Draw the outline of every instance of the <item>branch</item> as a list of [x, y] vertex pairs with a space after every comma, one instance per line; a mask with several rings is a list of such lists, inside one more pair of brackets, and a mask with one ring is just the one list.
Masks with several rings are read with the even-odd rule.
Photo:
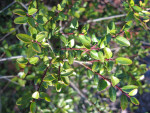
[[121, 15], [116, 15], [108, 17], [104, 17], [96, 19], [90, 20], [89, 19], [86, 23], [98, 22], [99, 21], [107, 20], [115, 18], [125, 17], [127, 14], [119, 14]]
[[7, 9], [15, 3], [17, 2], [15, 1], [14, 1], [8, 5], [0, 11], [0, 13], [1, 13]]
[[8, 33], [1, 38], [0, 37], [0, 41], [4, 40], [5, 38], [17, 30], [18, 30], [21, 25], [18, 25], [14, 30]]
[[[101, 74], [98, 73], [93, 71], [91, 68], [81, 63], [79, 63], [87, 69], [90, 70], [94, 73], [98, 75], [103, 79], [107, 81], [112, 85], [113, 84], [109, 81], [111, 80], [109, 80], [101, 75]], [[119, 87], [116, 85], [114, 86], [128, 97], [130, 98], [130, 96], [126, 93]]]
[[80, 95], [78, 96], [80, 96], [86, 100], [86, 101], [90, 106], [93, 105], [96, 110], [100, 112], [100, 110], [96, 107], [94, 103], [88, 100], [88, 99], [79, 89], [71, 80], [69, 85]]

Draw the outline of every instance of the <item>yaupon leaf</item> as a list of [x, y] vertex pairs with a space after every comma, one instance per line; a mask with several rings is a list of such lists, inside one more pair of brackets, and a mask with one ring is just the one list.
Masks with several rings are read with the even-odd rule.
[[104, 50], [105, 55], [107, 59], [110, 59], [112, 57], [112, 53], [110, 49], [111, 48], [105, 47]]
[[55, 78], [51, 75], [46, 75], [43, 80], [44, 81], [49, 82], [55, 80]]
[[32, 64], [36, 64], [38, 62], [39, 58], [37, 57], [33, 57], [29, 59], [29, 63]]
[[128, 85], [123, 87], [122, 88], [123, 91], [128, 93], [132, 91], [133, 89], [137, 89], [138, 87], [139, 86], [132, 85]]
[[47, 93], [43, 92], [40, 92], [40, 98], [41, 98], [49, 102], [51, 101], [50, 97]]
[[30, 26], [35, 27], [36, 23], [35, 25], [35, 21], [32, 17], [28, 17], [28, 21], [29, 25], [32, 25]]
[[37, 99], [39, 98], [39, 92], [37, 91], [32, 94], [32, 98]]
[[90, 53], [91, 57], [95, 59], [99, 60], [98, 52], [94, 50], [91, 50]]
[[31, 43], [33, 39], [33, 38], [26, 34], [17, 34], [16, 37], [20, 40], [26, 43]]
[[30, 58], [34, 56], [35, 54], [36, 56], [36, 52], [32, 49], [32, 46], [30, 45], [27, 50], [26, 52], [27, 58]]
[[138, 105], [139, 105], [139, 101], [134, 97], [131, 97], [130, 99], [133, 104]]
[[59, 92], [61, 91], [62, 85], [63, 84], [57, 83], [56, 86], [56, 91]]
[[142, 8], [138, 6], [133, 6], [133, 9], [137, 12], [141, 12], [142, 10]]
[[121, 109], [124, 110], [128, 107], [128, 100], [126, 95], [122, 94], [121, 97]]
[[24, 10], [20, 9], [17, 9], [13, 10], [13, 13], [21, 16], [26, 16], [26, 14]]
[[89, 49], [90, 47], [91, 40], [90, 37], [82, 35], [79, 35], [79, 38], [81, 42], [85, 47]]
[[113, 76], [111, 76], [111, 80], [113, 87], [119, 83], [120, 81], [117, 77]]
[[31, 15], [32, 15], [38, 11], [38, 9], [34, 8], [30, 8], [32, 9], [28, 9], [28, 14]]
[[119, 64], [124, 65], [128, 65], [132, 64], [132, 60], [128, 59], [129, 58], [118, 57], [117, 59], [116, 57], [116, 62]]
[[38, 33], [36, 37], [36, 39], [39, 43], [40, 42], [48, 36], [48, 32], [44, 31], [43, 31], [39, 33]]
[[122, 46], [128, 46], [126, 47], [130, 46], [130, 42], [125, 38], [121, 36], [117, 36], [119, 37], [116, 37], [116, 42]]
[[69, 63], [69, 64], [73, 64], [74, 60], [74, 56], [72, 52], [69, 51], [68, 59]]
[[93, 75], [93, 72], [90, 70], [87, 71], [87, 76], [91, 79]]
[[107, 88], [108, 85], [106, 81], [104, 80], [100, 80], [98, 84], [98, 91], [101, 91]]
[[114, 102], [116, 101], [116, 91], [114, 87], [110, 87], [109, 89], [109, 93], [110, 99], [113, 103]]
[[137, 94], [138, 90], [139, 89], [134, 89], [130, 92], [129, 93], [130, 96], [135, 96]]
[[71, 23], [70, 27], [74, 29], [77, 29], [79, 25], [77, 19], [73, 19], [71, 22]]
[[70, 81], [69, 82], [69, 77], [68, 76], [65, 76], [61, 77], [61, 78], [65, 85], [69, 85]]
[[98, 56], [101, 62], [104, 62], [105, 59], [104, 58], [103, 52], [99, 51], [98, 54]]
[[29, 18], [25, 17], [17, 17], [16, 19], [15, 17], [14, 23], [17, 24], [22, 24], [27, 23], [27, 19]]
[[38, 15], [35, 17], [37, 20], [38, 25], [39, 24], [43, 24], [42, 25], [46, 23], [48, 21], [46, 17], [42, 15]]
[[67, 69], [61, 72], [61, 76], [63, 77], [64, 76], [68, 76], [72, 74], [73, 73], [73, 69], [71, 68], [69, 69]]
[[36, 111], [36, 102], [32, 102], [30, 106], [30, 109], [31, 113], [35, 113]]
[[24, 58], [18, 58], [17, 61], [19, 64], [27, 64], [28, 62], [28, 60]]
[[39, 45], [36, 43], [32, 43], [32, 47], [35, 52], [41, 53], [41, 49]]

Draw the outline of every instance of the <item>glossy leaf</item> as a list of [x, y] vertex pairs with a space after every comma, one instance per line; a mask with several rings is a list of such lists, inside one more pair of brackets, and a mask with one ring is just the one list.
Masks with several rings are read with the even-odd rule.
[[32, 17], [28, 17], [28, 22], [30, 26], [35, 27], [36, 23], [35, 25], [35, 21]]
[[119, 64], [124, 65], [128, 65], [132, 64], [132, 60], [131, 60], [127, 58], [119, 57], [120, 58], [116, 58], [116, 62]]
[[129, 93], [130, 96], [135, 96], [137, 94], [138, 90], [139, 89], [134, 89], [130, 92]]
[[62, 85], [63, 84], [57, 83], [56, 86], [56, 91], [59, 92], [61, 91]]
[[22, 24], [27, 23], [28, 18], [26, 17], [17, 17], [16, 19], [15, 17], [14, 23], [17, 24]]
[[133, 104], [138, 105], [139, 105], [139, 101], [134, 97], [131, 97], [130, 99]]
[[130, 42], [125, 38], [121, 36], [117, 36], [119, 37], [116, 37], [116, 42], [122, 46], [128, 46], [126, 47], [130, 46]]
[[32, 15], [38, 11], [38, 9], [34, 8], [30, 8], [32, 9], [28, 9], [28, 14], [31, 15]]
[[17, 9], [13, 10], [13, 13], [21, 16], [26, 16], [26, 14], [24, 10], [20, 9]]
[[105, 55], [107, 59], [110, 59], [112, 57], [112, 53], [110, 49], [110, 48], [105, 47], [104, 50]]
[[142, 8], [138, 6], [133, 6], [133, 9], [138, 12], [142, 11]]
[[32, 98], [37, 99], [39, 98], [39, 92], [37, 91], [32, 94]]
[[43, 92], [40, 92], [40, 98], [46, 100], [48, 102], [52, 101], [51, 100], [50, 97], [47, 93]]
[[94, 50], [92, 50], [91, 49], [90, 54], [93, 59], [95, 59], [99, 60], [98, 52]]
[[79, 38], [81, 42], [85, 47], [89, 49], [90, 47], [91, 40], [90, 37], [82, 35], [79, 35]]
[[87, 71], [87, 76], [91, 79], [93, 75], [93, 72], [90, 70]]
[[111, 76], [111, 80], [113, 87], [119, 83], [120, 81], [117, 77], [113, 76]]
[[32, 64], [36, 64], [38, 62], [39, 58], [37, 57], [33, 57], [29, 59], [29, 63]]
[[32, 43], [32, 47], [35, 52], [41, 53], [41, 49], [39, 45], [36, 43]]
[[69, 77], [68, 76], [65, 76], [61, 77], [61, 78], [65, 85], [69, 85], [70, 81], [69, 82]]
[[30, 106], [30, 109], [31, 113], [35, 113], [36, 111], [36, 102], [32, 102]]
[[47, 81], [47, 82], [55, 80], [55, 78], [51, 75], [46, 75], [43, 80], [43, 81]]
[[114, 102], [116, 101], [116, 91], [114, 87], [110, 87], [109, 90], [109, 96], [111, 101]]
[[17, 61], [19, 64], [27, 64], [28, 62], [28, 60], [24, 58], [18, 58]]
[[69, 51], [69, 52], [68, 58], [69, 64], [73, 64], [74, 60], [74, 58], [73, 53]]
[[26, 52], [27, 58], [30, 58], [34, 56], [35, 54], [36, 56], [36, 52], [32, 49], [32, 46], [30, 45], [27, 50]]
[[16, 35], [17, 38], [25, 43], [31, 43], [33, 39], [33, 38], [26, 34], [20, 34], [22, 33]]
[[43, 31], [39, 33], [38, 33], [36, 37], [36, 40], [39, 42], [43, 41], [43, 39], [44, 39], [48, 36], [48, 32], [44, 31]]
[[71, 68], [69, 69], [67, 69], [61, 72], [61, 76], [63, 77], [64, 76], [68, 76], [72, 74], [74, 70]]
[[121, 109], [124, 110], [128, 107], [128, 100], [126, 95], [122, 94], [121, 97]]
[[122, 90], [128, 93], [132, 91], [133, 89], [137, 89], [138, 87], [139, 86], [131, 85], [126, 85], [128, 86], [124, 86], [123, 85]]
[[100, 80], [98, 84], [98, 91], [101, 91], [107, 88], [107, 86], [108, 86], [106, 81], [104, 80]]

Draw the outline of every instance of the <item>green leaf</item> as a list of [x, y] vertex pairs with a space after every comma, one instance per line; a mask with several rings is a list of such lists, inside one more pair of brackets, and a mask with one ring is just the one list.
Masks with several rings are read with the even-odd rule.
[[29, 63], [32, 64], [36, 64], [39, 60], [39, 58], [37, 57], [33, 57], [29, 59]]
[[39, 98], [39, 92], [37, 91], [32, 94], [32, 98], [37, 99]]
[[127, 95], [122, 94], [124, 95], [121, 95], [121, 109], [124, 110], [128, 107], [128, 100], [126, 96]]
[[43, 80], [44, 81], [48, 82], [51, 81], [55, 80], [55, 78], [51, 75], [46, 75]]
[[26, 52], [27, 58], [30, 58], [34, 56], [35, 54], [36, 56], [36, 52], [32, 49], [32, 46], [30, 45], [27, 50]]
[[68, 43], [68, 41], [66, 37], [62, 35], [61, 34], [60, 38], [64, 43], [66, 46]]
[[72, 48], [74, 46], [75, 42], [74, 38], [73, 40], [72, 38], [69, 42], [69, 47]]
[[16, 36], [17, 38], [25, 43], [31, 43], [33, 39], [33, 38], [26, 34], [17, 34]]
[[132, 60], [128, 59], [129, 58], [118, 57], [117, 59], [116, 57], [116, 62], [119, 64], [124, 65], [128, 65], [132, 64]]
[[111, 76], [111, 80], [113, 87], [119, 83], [120, 81], [117, 77], [113, 76]]
[[[124, 25], [122, 29], [124, 29], [122, 30], [128, 32], [128, 31], [133, 25], [133, 21], [131, 20], [129, 21]], [[126, 37], [125, 39], [127, 40]], [[122, 40], [122, 42], [121, 45], [123, 42]], [[134, 19], [134, 18], [133, 17], [133, 19]]]
[[99, 80], [99, 79], [98, 75], [94, 75], [93, 81], [94, 79], [94, 84], [98, 84]]
[[59, 92], [61, 91], [62, 85], [63, 84], [57, 83], [56, 86], [56, 91]]
[[46, 17], [42, 15], [38, 15], [35, 17], [37, 20], [38, 25], [39, 24], [43, 24], [42, 25], [46, 23], [48, 21]]
[[110, 49], [110, 48], [105, 47], [104, 49], [104, 53], [105, 53], [107, 59], [110, 59], [112, 57], [112, 53]]
[[31, 98], [31, 94], [27, 94], [29, 93], [26, 94], [18, 99], [16, 103], [18, 105], [26, 106], [31, 102], [29, 101], [33, 98]]
[[94, 50], [92, 50], [91, 49], [90, 54], [93, 59], [95, 59], [99, 60], [98, 52]]
[[130, 46], [130, 42], [125, 38], [121, 36], [117, 36], [119, 37], [116, 37], [116, 42], [122, 46], [128, 46], [126, 47]]
[[24, 58], [18, 58], [17, 61], [19, 64], [27, 64], [28, 62], [28, 60]]
[[101, 91], [107, 88], [108, 85], [106, 81], [104, 80], [100, 80], [98, 84], [98, 91]]
[[109, 89], [109, 93], [110, 99], [113, 103], [114, 102], [116, 101], [116, 91], [114, 87], [110, 87]]
[[27, 23], [28, 18], [26, 17], [17, 17], [16, 19], [15, 17], [14, 23], [17, 24], [22, 24]]
[[103, 52], [99, 51], [98, 54], [98, 56], [101, 62], [104, 62], [105, 59], [104, 58]]
[[73, 64], [74, 60], [74, 58], [73, 53], [69, 51], [69, 52], [68, 58], [69, 64]]
[[138, 87], [139, 86], [131, 85], [126, 85], [128, 86], [124, 86], [123, 85], [122, 90], [128, 93], [129, 92], [133, 90], [133, 89], [137, 89]]
[[31, 15], [32, 15], [38, 11], [38, 9], [34, 8], [30, 8], [32, 9], [28, 9], [28, 14]]
[[35, 25], [35, 21], [32, 17], [28, 17], [28, 22], [30, 26], [35, 27], [36, 23]]
[[134, 89], [130, 92], [129, 93], [130, 96], [135, 96], [137, 94], [138, 90], [139, 89]]
[[71, 22], [70, 28], [77, 29], [79, 25], [77, 19], [75, 17]]
[[134, 0], [129, 0], [129, 3], [132, 8], [134, 5]]
[[50, 97], [47, 93], [43, 92], [40, 92], [40, 98], [46, 100], [48, 102], [52, 101], [51, 100]]
[[30, 109], [31, 113], [35, 113], [36, 111], [36, 102], [32, 102], [30, 106]]
[[90, 47], [91, 40], [90, 37], [82, 35], [79, 35], [79, 38], [81, 42], [85, 47], [89, 49]]
[[138, 105], [139, 105], [139, 101], [134, 97], [131, 97], [130, 99], [133, 104]]
[[92, 42], [97, 42], [100, 41], [96, 38], [95, 34], [92, 34]]
[[93, 72], [90, 70], [87, 71], [87, 76], [91, 79], [93, 75]]
[[26, 16], [26, 14], [24, 10], [20, 9], [17, 9], [13, 10], [13, 13], [21, 16]]
[[71, 68], [69, 69], [67, 69], [61, 72], [61, 77], [66, 76], [68, 76], [72, 74], [74, 70]]
[[32, 43], [32, 49], [36, 52], [41, 53], [41, 49], [39, 45], [36, 43]]
[[38, 33], [36, 37], [36, 40], [39, 42], [43, 41], [43, 39], [44, 39], [48, 36], [48, 32], [44, 31], [43, 31], [39, 33]]
[[69, 85], [70, 81], [69, 82], [69, 77], [68, 76], [65, 76], [61, 77], [61, 78], [65, 85]]
[[142, 10], [142, 8], [138, 6], [133, 6], [133, 9], [137, 12], [141, 12]]

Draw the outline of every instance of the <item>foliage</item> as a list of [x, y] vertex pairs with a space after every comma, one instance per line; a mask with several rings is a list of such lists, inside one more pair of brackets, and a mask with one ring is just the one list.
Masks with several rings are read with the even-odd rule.
[[[118, 98], [120, 102], [120, 108], [123, 110], [127, 108], [129, 103], [131, 106], [140, 104], [138, 100], [134, 97], [138, 92], [142, 95], [143, 83], [142, 85], [141, 75], [143, 75], [146, 70], [144, 63], [140, 65], [137, 61], [139, 57], [143, 58], [148, 53], [146, 47], [143, 51], [141, 47], [141, 41], [145, 40], [149, 40], [149, 26], [148, 28], [150, 12], [146, 10], [147, 4], [148, 4], [146, 0], [143, 2], [141, 1], [137, 3], [133, 0], [129, 0], [123, 3], [125, 9], [127, 14], [120, 27], [115, 24], [115, 20], [107, 22], [102, 25], [103, 27], [99, 24], [93, 26], [92, 23], [85, 22], [81, 19], [94, 19], [102, 15], [98, 12], [94, 12], [94, 6], [99, 7], [97, 2], [90, 3], [79, 0], [73, 3], [69, 0], [63, 0], [55, 5], [52, 6], [50, 11], [43, 5], [45, 4], [35, 0], [31, 0], [26, 10], [16, 6], [13, 12], [16, 16], [13, 23], [26, 25], [27, 29], [27, 32], [16, 33], [16, 37], [20, 40], [15, 46], [14, 52], [17, 48], [20, 54], [25, 55], [17, 60], [18, 76], [13, 78], [11, 81], [18, 82], [23, 88], [19, 86], [15, 86], [18, 92], [23, 92], [16, 102], [17, 105], [21, 111], [28, 112], [30, 107], [30, 113], [39, 112], [51, 112], [60, 113], [75, 112], [75, 104], [82, 104], [80, 98], [76, 95], [78, 94], [83, 98], [88, 101], [85, 108], [87, 112], [104, 112], [113, 111], [108, 106], [106, 102], [102, 103], [103, 99], [98, 99], [94, 97], [96, 92], [102, 98], [109, 98], [114, 103]], [[13, 56], [9, 50], [13, 50], [12, 45], [8, 45], [5, 40], [2, 43], [3, 47], [0, 49], [6, 53], [8, 57]], [[80, 90], [85, 89], [85, 97]], [[137, 27], [141, 30], [139, 35], [136, 28]], [[74, 84], [78, 83], [79, 85], [79, 90]], [[117, 95], [117, 91], [121, 91], [121, 95]], [[85, 112], [82, 107], [79, 112]], [[143, 38], [147, 32], [147, 38]], [[90, 4], [94, 5], [91, 7], [88, 5]], [[18, 46], [22, 46], [20, 50]], [[116, 47], [118, 49], [112, 49]], [[83, 75], [87, 74], [87, 76]]]

